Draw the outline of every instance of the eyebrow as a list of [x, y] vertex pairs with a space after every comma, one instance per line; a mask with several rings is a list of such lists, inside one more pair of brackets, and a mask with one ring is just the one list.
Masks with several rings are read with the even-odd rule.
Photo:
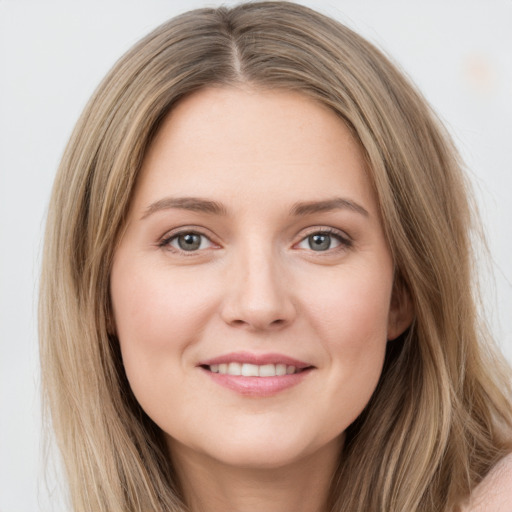
[[341, 209], [349, 209], [366, 217], [370, 217], [368, 211], [363, 207], [354, 201], [344, 198], [334, 198], [326, 200], [295, 203], [291, 210], [291, 214], [295, 216], [304, 216], [321, 212], [326, 212]]
[[168, 197], [159, 200], [151, 204], [145, 211], [141, 219], [143, 219], [158, 211], [170, 209], [181, 209], [190, 211], [206, 213], [216, 215], [227, 215], [227, 210], [223, 205], [215, 201], [192, 197], [174, 198]]
[[[141, 221], [154, 213], [162, 210], [173, 209], [181, 209], [195, 212], [206, 213], [214, 215], [227, 215], [227, 210], [224, 205], [216, 201], [193, 197], [184, 197], [178, 198], [166, 197], [151, 204], [145, 211], [141, 218]], [[333, 198], [329, 200], [301, 202], [295, 203], [290, 210], [291, 216], [304, 216], [321, 212], [325, 212], [342, 209], [349, 209], [366, 217], [370, 216], [368, 212], [364, 207], [353, 201], [345, 198]]]

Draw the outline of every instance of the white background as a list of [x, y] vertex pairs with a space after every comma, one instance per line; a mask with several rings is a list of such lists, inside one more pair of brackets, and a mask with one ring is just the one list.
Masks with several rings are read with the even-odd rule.
[[[83, 1], [0, 0], [0, 512], [64, 511], [57, 488], [50, 499], [41, 474], [38, 358], [35, 316], [43, 224], [51, 185], [59, 160], [76, 119], [96, 85], [118, 57], [148, 31], [178, 12], [206, 5], [199, 1], [130, 0]], [[495, 280], [485, 277], [486, 305], [494, 332], [508, 358], [512, 361], [512, 47], [512, 0], [384, 0], [333, 0], [303, 2], [348, 24], [389, 53], [410, 75], [439, 113], [451, 132], [466, 162], [475, 187], [488, 237]]]

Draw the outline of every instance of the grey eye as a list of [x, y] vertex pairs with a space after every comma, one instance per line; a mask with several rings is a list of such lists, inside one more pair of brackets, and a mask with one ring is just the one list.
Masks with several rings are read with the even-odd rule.
[[195, 233], [185, 233], [176, 236], [171, 242], [171, 244], [180, 249], [184, 251], [194, 251], [200, 249], [204, 244], [203, 239], [206, 239], [202, 235]]
[[315, 251], [323, 251], [328, 250], [331, 246], [332, 240], [330, 234], [321, 233], [317, 233], [319, 234], [314, 234], [307, 237], [309, 248]]
[[297, 247], [301, 249], [311, 250], [317, 252], [323, 252], [337, 248], [343, 245], [348, 246], [349, 244], [343, 237], [334, 233], [319, 231], [308, 236], [301, 240]]

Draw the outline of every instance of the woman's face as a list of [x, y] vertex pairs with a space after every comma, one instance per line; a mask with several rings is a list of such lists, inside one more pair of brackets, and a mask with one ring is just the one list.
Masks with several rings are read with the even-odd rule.
[[165, 434], [172, 454], [184, 457], [188, 455], [246, 467], [279, 467], [316, 454], [333, 452], [343, 442], [343, 432], [363, 410], [375, 388], [381, 372], [387, 340], [397, 337], [408, 325], [408, 314], [393, 296], [393, 263], [383, 230], [361, 150], [341, 120], [333, 112], [298, 93], [221, 87], [202, 90], [179, 103], [163, 124], [146, 157], [129, 212], [126, 231], [115, 254], [111, 278], [111, 292], [116, 327], [127, 377], [138, 402]]

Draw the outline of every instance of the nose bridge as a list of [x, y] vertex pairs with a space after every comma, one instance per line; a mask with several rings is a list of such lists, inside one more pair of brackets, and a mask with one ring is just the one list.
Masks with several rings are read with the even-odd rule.
[[232, 325], [242, 325], [257, 330], [271, 329], [284, 326], [292, 320], [295, 314], [295, 310], [289, 289], [286, 285], [286, 276], [283, 272], [283, 265], [272, 243], [267, 238], [265, 242], [254, 240], [248, 240], [237, 250], [229, 270], [229, 284], [223, 313], [226, 321]]

